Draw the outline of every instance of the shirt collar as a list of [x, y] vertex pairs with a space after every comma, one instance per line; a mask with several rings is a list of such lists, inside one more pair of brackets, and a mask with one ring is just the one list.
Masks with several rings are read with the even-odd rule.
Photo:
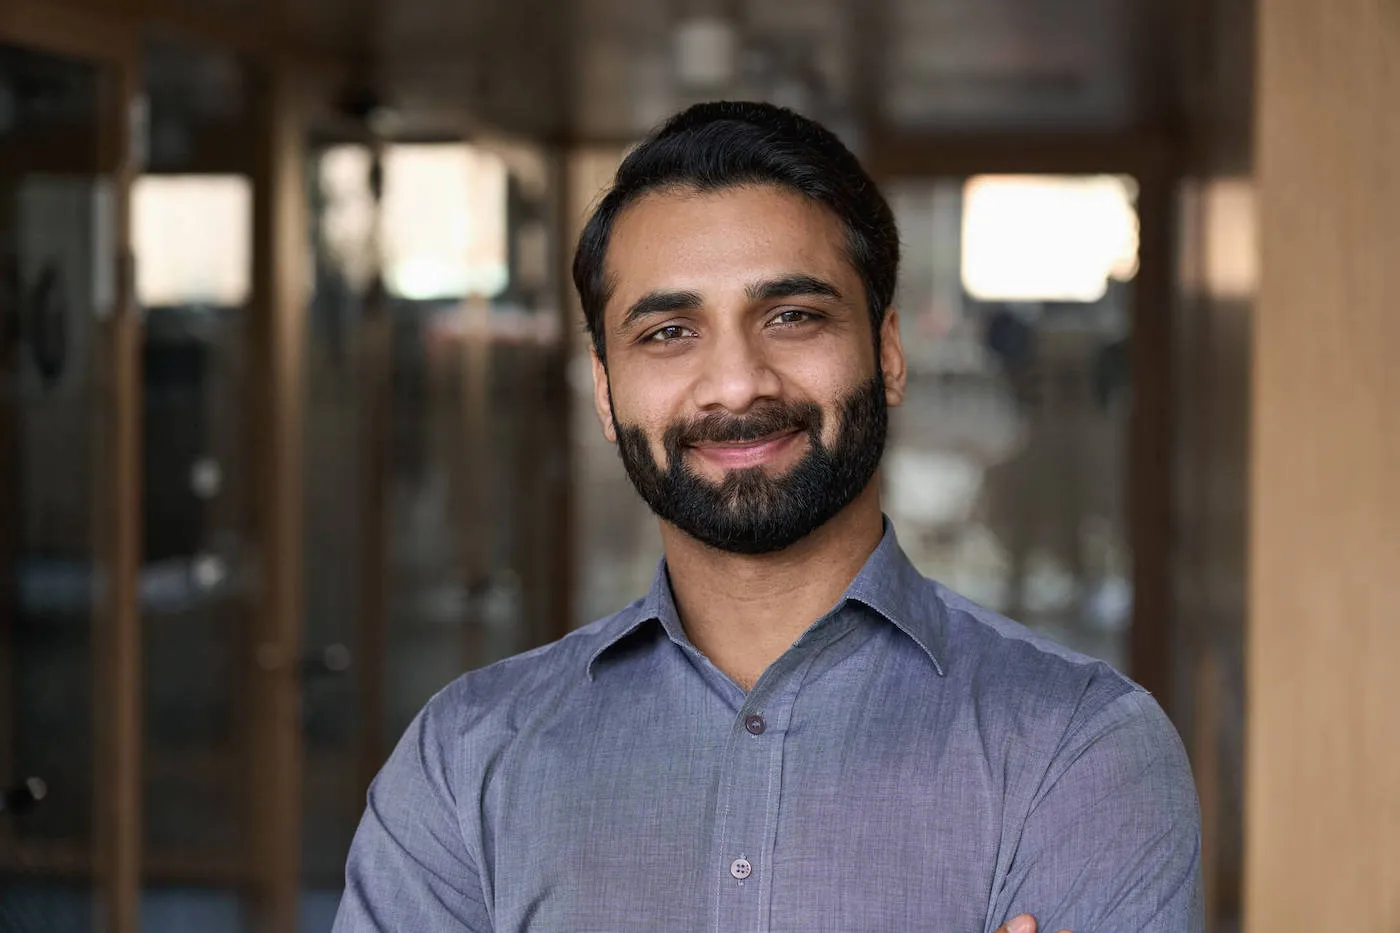
[[926, 653], [940, 675], [945, 675], [946, 643], [946, 608], [930, 583], [911, 562], [899, 544], [892, 523], [885, 517], [882, 539], [844, 595], [842, 602], [854, 601], [869, 607], [910, 638]]
[[622, 613], [623, 624], [613, 628], [605, 634], [604, 639], [589, 657], [587, 668], [589, 680], [593, 678], [595, 666], [601, 656], [649, 622], [659, 622], [669, 638], [678, 645], [684, 647], [689, 646], [689, 640], [680, 621], [670, 585], [664, 556], [659, 562], [647, 595], [631, 609]]
[[[945, 608], [924, 577], [913, 565], [899, 544], [892, 524], [885, 518], [883, 537], [835, 607], [838, 611], [850, 602], [862, 604], [878, 614], [914, 641], [928, 655], [939, 675], [945, 674], [946, 631]], [[626, 622], [611, 632], [589, 658], [587, 669], [591, 680], [596, 662], [616, 644], [649, 622], [658, 622], [671, 640], [684, 648], [690, 645], [675, 605], [664, 558], [659, 563], [649, 592], [637, 605]]]

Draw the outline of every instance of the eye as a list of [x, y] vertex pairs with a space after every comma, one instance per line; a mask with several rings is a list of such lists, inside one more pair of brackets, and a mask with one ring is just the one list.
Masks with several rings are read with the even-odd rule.
[[693, 331], [681, 325], [665, 325], [648, 334], [643, 338], [643, 342], [660, 343], [668, 343], [694, 335]]
[[770, 319], [770, 324], [780, 326], [793, 326], [816, 320], [819, 316], [812, 312], [800, 309], [784, 309]]

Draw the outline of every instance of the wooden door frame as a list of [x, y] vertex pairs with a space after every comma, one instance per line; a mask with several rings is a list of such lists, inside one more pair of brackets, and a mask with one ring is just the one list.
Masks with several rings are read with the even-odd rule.
[[98, 895], [97, 922], [111, 933], [137, 933], [141, 861], [141, 637], [139, 583], [142, 544], [140, 319], [135, 306], [129, 233], [129, 195], [133, 172], [132, 114], [139, 83], [139, 47], [135, 29], [119, 19], [97, 13], [81, 13], [35, 0], [13, 0], [0, 8], [0, 41], [94, 64], [104, 72], [99, 101], [98, 165], [112, 184], [112, 255], [97, 259], [113, 263], [118, 284], [113, 305], [97, 328], [99, 390], [93, 427], [97, 443], [93, 456], [94, 474], [95, 601], [92, 614], [95, 762], [92, 870]]

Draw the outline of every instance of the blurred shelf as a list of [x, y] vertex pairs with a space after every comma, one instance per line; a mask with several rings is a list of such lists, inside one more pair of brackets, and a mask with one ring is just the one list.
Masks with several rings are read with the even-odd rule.
[[[58, 841], [22, 841], [10, 835], [0, 850], [0, 876], [10, 877], [41, 876], [45, 878], [59, 877], [72, 880], [95, 879], [94, 865], [96, 858], [90, 848], [77, 843]], [[236, 888], [252, 883], [254, 872], [226, 854], [196, 851], [167, 851], [147, 854], [143, 860], [143, 877], [147, 884], [184, 884], [228, 888]]]

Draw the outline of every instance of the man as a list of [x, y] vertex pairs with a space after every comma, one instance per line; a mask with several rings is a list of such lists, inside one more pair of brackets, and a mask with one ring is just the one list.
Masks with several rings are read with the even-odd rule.
[[1064, 650], [924, 579], [906, 559], [881, 511], [878, 477], [889, 406], [901, 403], [906, 379], [894, 296], [899, 246], [890, 208], [854, 158], [825, 128], [767, 104], [700, 104], [675, 117], [627, 157], [582, 235], [573, 267], [593, 344], [596, 412], [635, 486], [660, 519], [666, 557], [644, 599], [553, 644], [461, 677], [426, 705], [376, 780], [350, 856], [338, 933], [378, 931], [992, 931], [1051, 930], [1171, 933], [1201, 930], [1198, 808], [1180, 741], [1153, 699], [1106, 665]]

